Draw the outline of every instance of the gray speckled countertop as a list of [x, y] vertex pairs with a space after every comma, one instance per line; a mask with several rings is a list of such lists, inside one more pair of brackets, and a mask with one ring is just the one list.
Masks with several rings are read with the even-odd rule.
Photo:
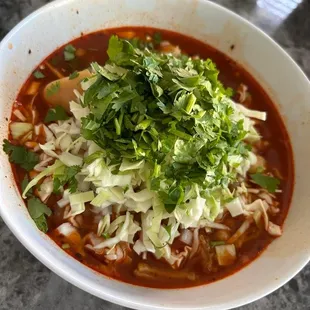
[[[103, 301], [71, 285], [50, 271], [29, 253], [13, 235], [0, 218], [0, 310], [32, 309], [41, 310], [64, 310], [109, 309], [113, 310], [125, 308]], [[274, 38], [300, 65], [310, 78], [310, 0], [214, 0], [218, 3], [234, 11], [259, 27]], [[272, 294], [256, 302], [240, 308], [238, 310], [255, 310], [259, 309], [270, 310], [293, 310], [310, 309], [310, 263], [306, 268], [286, 285]], [[50, 1], [48, 0], [0, 0], [0, 39], [19, 21], [34, 10]]]

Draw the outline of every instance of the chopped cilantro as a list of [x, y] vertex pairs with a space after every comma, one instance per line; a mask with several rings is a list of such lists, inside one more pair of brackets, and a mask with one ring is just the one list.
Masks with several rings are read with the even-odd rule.
[[259, 173], [255, 173], [257, 174], [252, 174], [250, 175], [252, 179], [255, 183], [263, 188], [264, 188], [271, 193], [274, 193], [277, 189], [280, 183], [280, 180], [276, 178]]
[[76, 174], [80, 172], [81, 168], [82, 167], [76, 166], [73, 166], [69, 167], [64, 167], [56, 172], [54, 175], [54, 179], [53, 183], [54, 189], [53, 188], [54, 193], [58, 193], [61, 187], [67, 185], [68, 189], [69, 189], [70, 193], [74, 193], [77, 191], [78, 183], [76, 178]]
[[74, 71], [69, 77], [69, 80], [72, 80], [78, 77], [79, 76], [79, 72], [78, 71]]
[[47, 233], [48, 229], [48, 226], [46, 218], [44, 214], [43, 214], [37, 218], [33, 219], [35, 223], [39, 230], [43, 232], [43, 233]]
[[47, 90], [47, 96], [49, 97], [54, 95], [59, 91], [60, 87], [60, 82], [58, 81], [56, 81], [52, 83]]
[[162, 34], [159, 32], [155, 32], [153, 35], [153, 41], [155, 45], [157, 45], [161, 43], [162, 39]]
[[38, 70], [34, 72], [33, 75], [36, 79], [41, 79], [45, 78], [45, 75], [40, 71]]
[[48, 228], [46, 218], [46, 216], [51, 216], [52, 212], [48, 207], [37, 198], [30, 198], [27, 203], [29, 213], [31, 217], [34, 221], [38, 228], [40, 230], [45, 233], [47, 232]]
[[69, 119], [69, 116], [67, 114], [65, 109], [61, 106], [57, 106], [57, 107], [49, 109], [46, 116], [44, 120], [45, 123], [48, 123], [60, 120], [65, 120]]
[[76, 55], [76, 48], [72, 45], [71, 44], [67, 45], [64, 49], [64, 55], [65, 61], [70, 61], [74, 59], [75, 59]]
[[[22, 193], [24, 192], [26, 188], [29, 183], [29, 179], [27, 175], [25, 175], [25, 176], [21, 183], [21, 189]], [[31, 189], [27, 192], [26, 196], [27, 194], [27, 197], [31, 197], [33, 193], [33, 190]]]
[[10, 162], [18, 165], [22, 168], [28, 171], [32, 170], [37, 163], [38, 165], [39, 159], [39, 158], [38, 154], [28, 151], [25, 147], [21, 146], [17, 146], [12, 144], [6, 139], [5, 138], [3, 145], [3, 149], [5, 153], [9, 155], [9, 160]]
[[[87, 117], [83, 118], [81, 132], [85, 139], [92, 140], [108, 153], [116, 164], [120, 164], [123, 158], [134, 161], [145, 160], [151, 167], [150, 179], [151, 189], [158, 191], [167, 211], [172, 212], [176, 206], [184, 203], [186, 190], [199, 183], [200, 194], [222, 188], [227, 188], [230, 183], [236, 181], [238, 175], [237, 168], [239, 163], [232, 160], [248, 158], [249, 150], [243, 140], [247, 134], [242, 121], [234, 117], [234, 108], [230, 100], [231, 90], [224, 87], [218, 79], [219, 71], [210, 59], [191, 58], [185, 55], [177, 57], [170, 54], [158, 54], [153, 48], [141, 49], [141, 42], [134, 39], [129, 41], [111, 35], [107, 52], [109, 59], [104, 66], [94, 63], [92, 67], [98, 79], [86, 90], [83, 103], [90, 111]], [[160, 42], [160, 36], [156, 35], [152, 41]], [[164, 189], [160, 184], [165, 184]]]

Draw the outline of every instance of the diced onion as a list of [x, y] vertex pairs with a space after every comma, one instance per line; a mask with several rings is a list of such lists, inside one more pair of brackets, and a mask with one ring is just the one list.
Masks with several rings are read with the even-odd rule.
[[85, 204], [83, 203], [78, 203], [76, 204], [70, 204], [71, 206], [71, 213], [70, 211], [69, 216], [75, 216], [84, 212], [85, 210]]
[[42, 124], [39, 124], [34, 126], [34, 131], [36, 136], [40, 135], [41, 127], [42, 129]]
[[216, 229], [226, 230], [230, 230], [231, 229], [227, 226], [223, 224], [215, 222], [213, 222], [206, 220], [201, 220], [200, 222], [201, 226], [200, 224], [201, 227], [206, 227]]
[[53, 134], [49, 129], [47, 126], [43, 125], [44, 132], [46, 137], [46, 141], [48, 142], [54, 139], [54, 135]]
[[190, 258], [194, 256], [198, 250], [199, 246], [199, 229], [196, 228], [193, 233], [192, 252], [191, 250], [190, 257]]
[[81, 242], [81, 237], [79, 233], [75, 227], [71, 224], [67, 222], [62, 224], [57, 228], [56, 227], [56, 232], [65, 237], [64, 240], [65, 241], [70, 244], [78, 246]]
[[218, 262], [220, 266], [226, 266], [230, 265], [234, 263], [236, 259], [236, 249], [234, 245], [232, 244], [228, 244], [230, 245], [220, 245], [215, 247], [217, 258]]
[[34, 168], [34, 170], [41, 172], [42, 171], [46, 169], [47, 164], [51, 162], [54, 159], [51, 157], [47, 157], [46, 159], [38, 163]]
[[20, 110], [16, 109], [13, 111], [13, 113], [17, 118], [23, 122], [27, 121], [26, 120], [26, 117], [24, 116]]
[[9, 124], [10, 130], [10, 131], [13, 137], [13, 139], [18, 139], [23, 136], [32, 131], [33, 127], [34, 126], [30, 123], [18, 122], [13, 122]]
[[184, 229], [181, 234], [179, 240], [188, 245], [191, 245], [192, 244], [193, 236], [193, 232], [188, 229]]
[[243, 214], [243, 206], [241, 201], [238, 197], [233, 200], [225, 205], [225, 206], [228, 210], [233, 218], [240, 215]]
[[53, 180], [52, 182], [51, 178], [46, 178], [41, 185], [38, 191], [39, 198], [40, 198], [42, 202], [47, 202], [45, 201], [49, 198], [53, 191]]
[[57, 205], [61, 208], [65, 207], [65, 206], [69, 205], [70, 201], [67, 199], [64, 198], [60, 199], [57, 203]]
[[269, 220], [268, 227], [267, 231], [270, 235], [278, 237], [282, 235], [282, 230], [280, 226], [275, 224], [270, 221]]

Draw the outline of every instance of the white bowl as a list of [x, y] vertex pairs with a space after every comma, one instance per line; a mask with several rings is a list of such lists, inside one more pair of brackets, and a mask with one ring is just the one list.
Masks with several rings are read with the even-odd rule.
[[[34, 68], [48, 55], [61, 45], [85, 33], [106, 28], [130, 25], [143, 25], [173, 30], [189, 35], [206, 42], [228, 55], [246, 68], [259, 82], [273, 99], [285, 121], [292, 143], [295, 161], [295, 187], [292, 205], [285, 223], [283, 236], [272, 243], [262, 255], [247, 267], [233, 275], [220, 281], [208, 285], [187, 289], [162, 290], [133, 286], [110, 279], [93, 271], [67, 255], [47, 237], [38, 231], [31, 220], [16, 188], [7, 156], [2, 151], [0, 159], [0, 202], [2, 218], [21, 242], [44, 264], [66, 280], [86, 291], [99, 297], [121, 305], [138, 309], [226, 309], [242, 305], [258, 299], [280, 287], [304, 267], [310, 256], [310, 190], [308, 189], [310, 169], [310, 153], [308, 145], [310, 138], [310, 84], [303, 73], [289, 56], [273, 41], [258, 29], [243, 19], [218, 5], [202, 0], [112, 0], [60, 0], [51, 3], [31, 15], [12, 30], [2, 42], [0, 46], [0, 132], [1, 139], [7, 137], [7, 126], [12, 104], [20, 88]], [[235, 45], [234, 51], [230, 51], [231, 44]]]

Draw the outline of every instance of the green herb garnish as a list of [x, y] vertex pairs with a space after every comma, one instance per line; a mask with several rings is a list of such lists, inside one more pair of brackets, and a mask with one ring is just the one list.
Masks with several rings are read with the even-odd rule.
[[280, 180], [276, 178], [259, 173], [255, 173], [257, 174], [252, 174], [250, 175], [252, 179], [255, 183], [268, 191], [268, 192], [273, 193], [276, 191], [280, 183]]
[[79, 76], [79, 72], [78, 71], [74, 71], [71, 75], [70, 73], [69, 80], [72, 80], [78, 77]]
[[71, 44], [67, 45], [64, 49], [64, 55], [65, 61], [70, 61], [74, 59], [75, 59], [76, 55], [76, 48], [72, 45]]
[[[21, 192], [23, 193], [26, 188], [27, 187], [29, 183], [29, 179], [27, 175], [25, 175], [25, 176], [21, 183]], [[27, 195], [26, 193], [27, 197], [31, 197], [33, 193], [33, 191], [31, 188], [27, 193]]]
[[58, 81], [54, 82], [53, 82], [47, 90], [47, 96], [49, 97], [54, 95], [59, 91], [60, 87], [60, 82]]
[[27, 203], [29, 213], [31, 217], [34, 221], [38, 228], [40, 230], [45, 233], [48, 231], [48, 227], [47, 223], [46, 216], [51, 216], [52, 212], [48, 207], [37, 198], [30, 198]]
[[60, 120], [65, 120], [69, 119], [69, 116], [67, 114], [65, 109], [61, 106], [57, 106], [57, 107], [50, 109], [49, 109], [47, 114], [44, 120], [45, 123], [48, 123]]
[[55, 172], [54, 177], [53, 184], [54, 190], [53, 188], [54, 193], [58, 193], [61, 187], [67, 185], [68, 189], [69, 189], [70, 193], [74, 193], [77, 191], [78, 183], [76, 178], [76, 174], [80, 172], [81, 168], [82, 167], [76, 166], [67, 167], [63, 166]]
[[38, 70], [34, 72], [33, 75], [36, 79], [41, 79], [45, 78], [45, 75], [40, 71]]
[[170, 54], [160, 54], [151, 49], [140, 49], [138, 42], [123, 40], [115, 36], [111, 36], [107, 52], [109, 59], [103, 67], [96, 63], [91, 65], [97, 76], [97, 80], [85, 93], [83, 105], [88, 107], [90, 111], [89, 115], [82, 119], [82, 134], [87, 140], [92, 140], [108, 153], [117, 165], [124, 159], [138, 161], [144, 159], [152, 169], [150, 179], [151, 189], [158, 192], [168, 212], [172, 212], [176, 206], [184, 203], [187, 189], [199, 184], [200, 194], [207, 197], [220, 188], [227, 188], [230, 183], [236, 181], [238, 164], [234, 160], [248, 157], [248, 149], [243, 141], [246, 134], [242, 120], [235, 120], [233, 107], [229, 98], [232, 94], [231, 89], [225, 89], [218, 79], [219, 72], [212, 60], [193, 59], [184, 55], [177, 57]]
[[155, 45], [159, 45], [161, 43], [162, 39], [162, 34], [159, 32], [155, 32], [153, 35], [153, 41]]
[[3, 145], [3, 149], [5, 153], [9, 155], [9, 160], [10, 162], [18, 165], [22, 168], [28, 171], [32, 170], [36, 164], [38, 164], [39, 160], [39, 156], [35, 153], [28, 151], [25, 147], [21, 146], [17, 146], [12, 144], [6, 139], [5, 138]]

